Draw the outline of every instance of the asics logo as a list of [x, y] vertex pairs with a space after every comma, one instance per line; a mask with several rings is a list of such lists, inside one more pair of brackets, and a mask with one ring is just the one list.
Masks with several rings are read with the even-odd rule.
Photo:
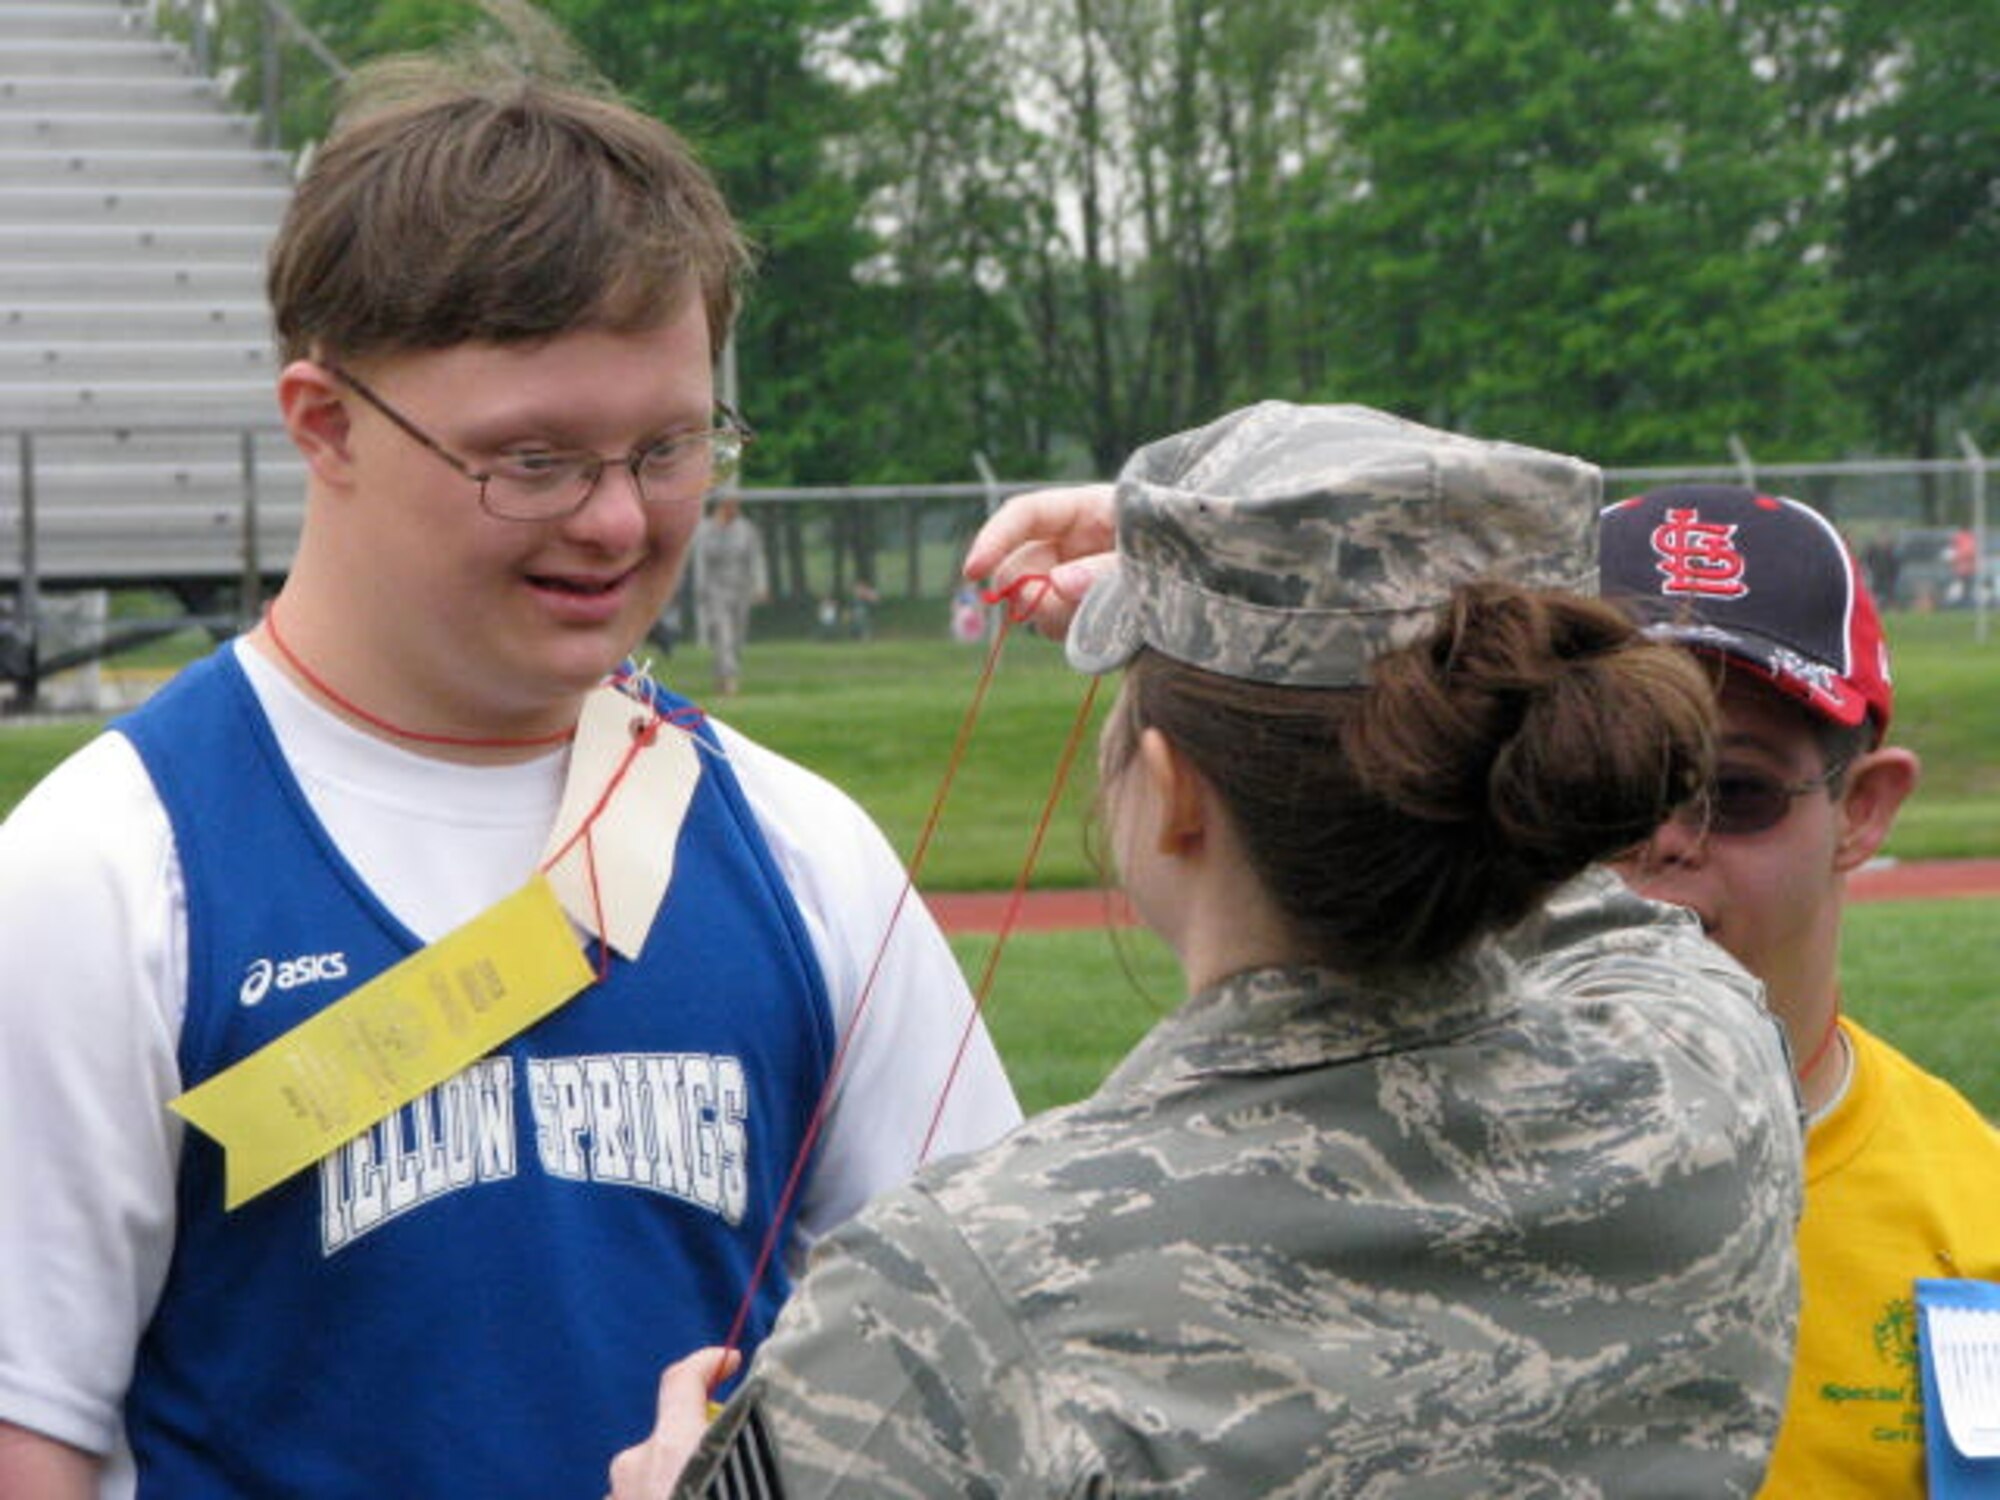
[[255, 1007], [274, 988], [282, 992], [317, 982], [346, 978], [348, 970], [344, 951], [323, 954], [303, 955], [276, 961], [269, 958], [258, 958], [248, 966], [239, 991], [240, 1004]]

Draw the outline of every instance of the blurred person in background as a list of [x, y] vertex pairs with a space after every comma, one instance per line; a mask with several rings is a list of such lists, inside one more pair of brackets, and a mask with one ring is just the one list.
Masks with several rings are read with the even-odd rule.
[[751, 608], [769, 600], [765, 552], [759, 531], [743, 513], [739, 498], [727, 492], [715, 498], [710, 512], [696, 528], [691, 549], [695, 603], [701, 637], [713, 653], [713, 683], [718, 695], [733, 696], [740, 688], [743, 652], [748, 636]]

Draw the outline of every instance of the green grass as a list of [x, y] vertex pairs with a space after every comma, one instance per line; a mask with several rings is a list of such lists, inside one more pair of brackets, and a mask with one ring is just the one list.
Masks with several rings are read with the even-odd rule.
[[[754, 638], [746, 657], [743, 695], [715, 708], [731, 722], [845, 787], [872, 811], [905, 856], [913, 850], [934, 798], [985, 654], [945, 639], [945, 605], [933, 609], [889, 611], [883, 627], [923, 632], [860, 642]], [[1924, 759], [1924, 783], [1900, 819], [1885, 852], [1904, 860], [2000, 855], [2000, 638], [1976, 643], [1969, 611], [1892, 616], [1898, 698], [1895, 736]], [[1084, 688], [1049, 642], [1018, 632], [1010, 641], [926, 862], [924, 884], [933, 889], [1004, 888], [1012, 881], [1049, 785], [1057, 754], [1074, 721]], [[1080, 834], [1092, 779], [1087, 751], [1053, 823], [1040, 870], [1043, 883], [1079, 883], [1094, 877]], [[8, 807], [59, 751], [81, 741], [88, 729], [14, 729], [0, 732], [0, 808]], [[660, 665], [663, 678], [699, 699], [708, 688], [708, 658], [699, 648], [685, 648]], [[150, 664], [169, 649], [163, 642], [143, 653]], [[199, 634], [179, 639], [182, 651], [199, 647]]]
[[1842, 955], [1843, 1001], [1850, 1013], [1907, 1053], [1914, 1061], [1954, 1083], [1989, 1118], [2000, 1122], [2000, 1007], [1994, 1003], [2000, 977], [2000, 900], [1953, 900], [1865, 903], [1849, 906]]
[[[1988, 1118], [2000, 1120], [2000, 1007], [1993, 1004], [1996, 974], [2000, 974], [2000, 899], [1862, 903], [1850, 908], [1842, 971], [1845, 1004], [1858, 1019], [1924, 1066], [1955, 1084]], [[1141, 930], [1015, 934], [1002, 954], [984, 1011], [1025, 1107], [1032, 1112], [1084, 1096], [1153, 1023], [1178, 1003], [1178, 975], [1165, 944]], [[992, 939], [955, 938], [952, 944], [974, 979], [984, 971]]]
[[[1024, 1108], [1031, 1113], [1087, 1095], [1148, 1028], [1180, 1003], [1180, 972], [1164, 942], [1142, 928], [1049, 933], [1015, 932], [1002, 950], [984, 1012]], [[976, 984], [990, 959], [993, 937], [954, 937], [951, 942], [971, 980]]]
[[[879, 639], [868, 643], [753, 642], [744, 659], [744, 693], [711, 709], [736, 727], [832, 779], [869, 809], [906, 860], [913, 855], [940, 790], [986, 658], [986, 648], [938, 640]], [[927, 890], [1006, 889], [1012, 884], [1050, 791], [1058, 759], [1082, 707], [1087, 681], [1069, 670], [1052, 644], [1017, 631], [1010, 637], [942, 809], [921, 873]], [[1094, 781], [1094, 727], [1111, 695], [1102, 690], [1063, 798], [1052, 818], [1036, 876], [1040, 885], [1082, 885], [1098, 878], [1082, 837]], [[698, 698], [707, 689], [707, 656], [692, 648], [659, 665], [661, 677]]]
[[[849, 643], [759, 641], [745, 660], [746, 694], [718, 710], [735, 724], [841, 783], [873, 812], [906, 855], [914, 846], [984, 655], [982, 651], [932, 638]], [[1884, 853], [1904, 860], [2000, 856], [2000, 637], [1976, 643], [1971, 614], [1960, 612], [1892, 616], [1887, 627], [1896, 646], [1897, 740], [1918, 752], [1925, 766], [1922, 786], [1901, 817]], [[1082, 686], [1047, 642], [1023, 635], [1010, 641], [924, 871], [926, 886], [937, 889], [1005, 887], [1048, 789], [1048, 772], [1076, 714]], [[1043, 884], [1085, 882], [1095, 877], [1078, 833], [1091, 777], [1085, 762], [1076, 769], [1077, 786], [1057, 815], [1040, 868]], [[666, 664], [664, 675], [699, 696], [706, 683], [706, 657], [688, 649]]]
[[97, 731], [95, 723], [72, 723], [12, 725], [0, 733], [0, 809], [10, 809], [55, 762], [81, 745]]
[[1897, 706], [1893, 738], [1920, 753], [1924, 768], [1921, 786], [1902, 814], [1885, 852], [1904, 859], [2000, 856], [2000, 622], [1988, 622], [1993, 631], [1985, 643], [1976, 640], [1970, 611], [1893, 615], [1886, 624], [1892, 644]]

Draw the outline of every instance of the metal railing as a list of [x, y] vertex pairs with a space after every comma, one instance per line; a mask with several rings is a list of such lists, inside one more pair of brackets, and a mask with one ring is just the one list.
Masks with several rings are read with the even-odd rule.
[[[257, 114], [260, 145], [300, 153], [321, 135], [331, 111], [332, 88], [347, 79], [350, 69], [283, 0], [151, 0], [150, 13], [155, 28], [186, 43], [198, 72], [221, 82], [236, 104]], [[309, 65], [302, 76], [293, 63], [295, 56]]]
[[[11, 608], [0, 610], [0, 678], [13, 686], [12, 706], [34, 708], [45, 677], [96, 661], [193, 626], [224, 635], [253, 622], [261, 608], [266, 584], [282, 576], [290, 561], [289, 550], [275, 550], [269, 535], [257, 436], [279, 429], [273, 425], [227, 429], [189, 424], [148, 426], [147, 435], [218, 435], [235, 440], [236, 476], [228, 547], [208, 547], [206, 538], [197, 538], [196, 555], [173, 563], [161, 555], [168, 522], [177, 509], [169, 503], [140, 503], [121, 508], [111, 538], [81, 545], [67, 539], [60, 556], [52, 550], [40, 494], [45, 471], [40, 459], [41, 441], [93, 435], [127, 436], [132, 428], [65, 426], [58, 432], [23, 430], [4, 435], [14, 447], [15, 503], [10, 513], [0, 505], [0, 528], [18, 531], [12, 557], [0, 558], [0, 577], [12, 573]], [[129, 587], [165, 586], [175, 591], [186, 608], [177, 616], [116, 627], [51, 650], [46, 605], [52, 591], [107, 588], [121, 583]], [[126, 488], [144, 495], [146, 480]]]
[[[1003, 497], [1051, 481], [998, 479], [990, 474], [975, 482], [857, 486], [750, 487], [739, 491], [746, 511], [764, 527], [778, 599], [803, 615], [819, 600], [845, 598], [862, 582], [885, 598], [946, 599], [956, 585], [956, 557], [975, 526]], [[1606, 470], [1608, 498], [1669, 482], [1741, 482], [1789, 493], [1829, 515], [1856, 544], [1879, 535], [1927, 536], [1969, 529], [1986, 569], [1966, 592], [1949, 592], [1941, 570], [1914, 599], [1916, 607], [1966, 607], [1976, 612], [1975, 638], [1984, 642], [2000, 579], [2000, 555], [1991, 551], [1985, 512], [1988, 460], [1967, 437], [1959, 459], [1801, 463], [1735, 462]], [[11, 573], [16, 612], [0, 622], [0, 678], [12, 683], [15, 708], [31, 706], [43, 678], [66, 667], [106, 657], [165, 632], [160, 621], [136, 623], [59, 651], [48, 650], [36, 626], [51, 591], [106, 586], [105, 570], [75, 556], [74, 539], [65, 539], [63, 557], [54, 557], [36, 500], [40, 474], [36, 433], [0, 433], [13, 448], [18, 490], [18, 538], [0, 559], [0, 583]], [[219, 635], [254, 621], [265, 593], [288, 569], [296, 513], [276, 513], [254, 439], [268, 427], [225, 430], [236, 438], [240, 481], [228, 518], [217, 513], [206, 535], [213, 545], [195, 569], [162, 561], [153, 584], [208, 603], [173, 620], [171, 629], [199, 623]], [[1914, 602], [1901, 596], [1883, 600], [1890, 607]]]

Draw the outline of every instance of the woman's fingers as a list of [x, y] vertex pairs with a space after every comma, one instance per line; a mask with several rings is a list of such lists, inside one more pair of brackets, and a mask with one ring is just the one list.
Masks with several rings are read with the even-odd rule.
[[655, 1428], [644, 1441], [617, 1454], [610, 1464], [610, 1500], [665, 1500], [702, 1438], [710, 1419], [710, 1391], [741, 1367], [740, 1351], [705, 1347], [670, 1365], [661, 1376], [657, 1399]]

